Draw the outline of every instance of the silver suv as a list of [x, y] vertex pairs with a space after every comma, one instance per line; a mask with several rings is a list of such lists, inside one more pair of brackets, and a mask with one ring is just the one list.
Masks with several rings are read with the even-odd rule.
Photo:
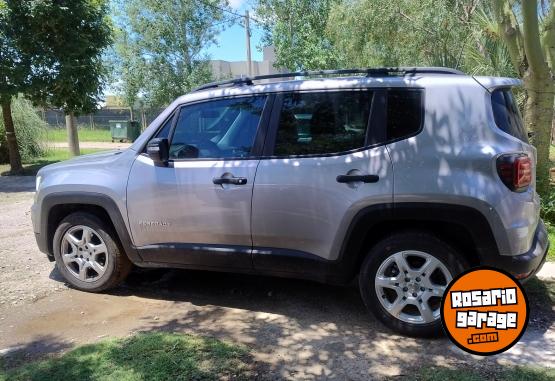
[[209, 84], [175, 100], [128, 149], [85, 156], [43, 168], [37, 175], [36, 199], [31, 211], [38, 245], [74, 288], [99, 292], [121, 283], [134, 264], [141, 267], [168, 267], [250, 273], [299, 278], [345, 285], [357, 278], [364, 304], [386, 325], [405, 334], [423, 336], [441, 333], [439, 306], [444, 289], [455, 276], [471, 266], [488, 265], [503, 269], [523, 280], [533, 275], [542, 265], [549, 245], [544, 225], [539, 218], [539, 198], [535, 191], [535, 150], [529, 143], [510, 87], [521, 85], [517, 79], [469, 76], [455, 70], [440, 68], [388, 68], [300, 73], [254, 77]]

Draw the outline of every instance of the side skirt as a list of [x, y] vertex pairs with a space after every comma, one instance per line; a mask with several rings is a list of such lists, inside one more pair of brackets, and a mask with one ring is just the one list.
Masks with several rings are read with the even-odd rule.
[[262, 275], [311, 280], [324, 283], [339, 284], [345, 284], [350, 281], [340, 270], [338, 261], [329, 261], [305, 252], [275, 248], [253, 248], [241, 246], [217, 245], [172, 243], [173, 244], [152, 245], [135, 248], [144, 260], [135, 264], [140, 267], [149, 268], [176, 268]]

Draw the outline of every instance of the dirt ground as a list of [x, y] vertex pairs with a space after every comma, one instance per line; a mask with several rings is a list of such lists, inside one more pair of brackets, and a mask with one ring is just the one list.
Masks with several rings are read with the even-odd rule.
[[464, 353], [444, 338], [432, 340], [414, 339], [393, 334], [367, 313], [354, 287], [335, 287], [304, 281], [229, 274], [170, 270], [136, 270], [122, 287], [105, 294], [89, 294], [70, 289], [64, 284], [55, 268], [35, 246], [29, 214], [33, 196], [34, 178], [0, 176], [0, 355], [32, 358], [60, 353], [78, 344], [89, 343], [108, 337], [123, 337], [137, 332], [162, 330], [207, 335], [241, 343], [251, 348], [263, 379], [342, 379], [363, 380], [410, 374], [423, 365], [454, 367], [469, 366], [487, 375], [502, 365], [513, 364], [537, 365], [555, 367], [555, 311], [539, 312], [532, 308], [530, 323], [526, 333], [517, 345], [504, 354], [485, 358]]

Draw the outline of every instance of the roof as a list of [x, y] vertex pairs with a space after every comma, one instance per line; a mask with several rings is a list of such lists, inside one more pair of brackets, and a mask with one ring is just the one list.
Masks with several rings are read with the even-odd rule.
[[214, 88], [218, 88], [227, 86], [246, 85], [253, 85], [255, 81], [276, 79], [297, 78], [301, 77], [305, 78], [331, 76], [340, 76], [358, 74], [363, 74], [367, 77], [382, 77], [433, 74], [466, 75], [459, 70], [441, 67], [383, 67], [381, 68], [342, 69], [336, 70], [308, 71], [280, 73], [250, 77], [241, 77], [205, 84], [192, 91], [194, 92]]

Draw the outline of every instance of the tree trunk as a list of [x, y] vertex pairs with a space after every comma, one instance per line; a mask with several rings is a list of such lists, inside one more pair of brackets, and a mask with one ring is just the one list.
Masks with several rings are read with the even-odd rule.
[[134, 116], [133, 109], [132, 107], [129, 107], [130, 115], [130, 120], [132, 121], [134, 120]]
[[525, 123], [528, 130], [534, 132], [533, 143], [537, 150], [537, 190], [540, 195], [545, 196], [549, 193], [549, 173], [550, 167], [549, 152], [551, 137], [551, 127], [553, 115], [554, 95], [554, 84], [541, 42], [539, 29], [537, 9], [537, 0], [526, 0], [521, 6], [523, 25], [523, 39], [528, 69], [523, 79], [528, 96], [525, 108]]
[[66, 122], [66, 126], [68, 137], [68, 143], [70, 154], [73, 156], [79, 156], [80, 154], [79, 143], [78, 138], [77, 127], [75, 121], [74, 113], [70, 113], [65, 115]]
[[11, 99], [7, 99], [2, 101], [2, 109], [3, 119], [5, 131], [5, 136], [7, 144], [8, 149], [11, 172], [14, 173], [21, 172], [23, 168], [22, 167], [21, 158], [18, 145], [13, 122], [11, 110]]
[[528, 131], [533, 131], [534, 135], [532, 141], [537, 150], [537, 192], [543, 196], [546, 195], [549, 189], [549, 174], [550, 168], [549, 153], [551, 138], [551, 128], [553, 120], [554, 89], [553, 84], [550, 78], [543, 78], [532, 75], [524, 77], [524, 85], [528, 93], [528, 97], [525, 106], [524, 122]]

